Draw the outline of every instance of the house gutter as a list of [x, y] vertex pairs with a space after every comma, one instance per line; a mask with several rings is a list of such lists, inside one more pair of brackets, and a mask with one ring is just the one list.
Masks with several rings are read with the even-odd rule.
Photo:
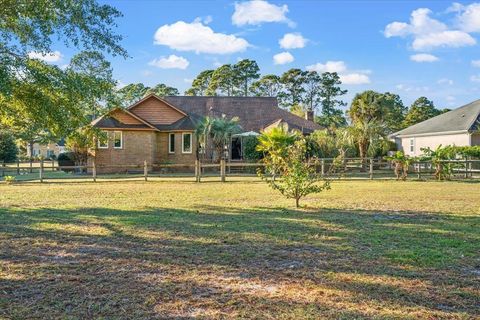
[[468, 130], [459, 130], [455, 131], [451, 131], [437, 132], [428, 133], [414, 134], [416, 133], [408, 134], [401, 134], [397, 135], [393, 134], [388, 137], [393, 138], [402, 138], [417, 137], [430, 136], [449, 135], [457, 134], [470, 133], [470, 131]]

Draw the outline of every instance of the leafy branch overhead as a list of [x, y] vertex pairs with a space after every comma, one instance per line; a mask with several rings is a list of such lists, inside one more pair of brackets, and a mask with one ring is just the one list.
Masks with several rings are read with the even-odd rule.
[[[64, 136], [90, 121], [91, 117], [102, 107], [107, 105], [115, 85], [110, 65], [101, 52], [116, 56], [127, 57], [127, 53], [120, 44], [122, 37], [113, 31], [116, 26], [115, 19], [121, 16], [120, 12], [112, 6], [100, 4], [93, 0], [86, 0], [73, 2], [56, 0], [52, 1], [38, 0], [40, 1], [3, 1], [0, 27], [0, 126], [6, 126], [21, 135], [24, 130], [31, 127], [46, 130], [56, 137]], [[59, 39], [67, 46], [80, 50], [72, 59], [69, 66], [63, 68], [49, 64], [35, 57], [46, 56], [53, 51], [52, 44], [54, 39]]]

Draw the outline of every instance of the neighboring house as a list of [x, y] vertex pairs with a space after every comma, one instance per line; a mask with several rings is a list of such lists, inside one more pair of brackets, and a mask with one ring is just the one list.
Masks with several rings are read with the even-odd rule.
[[65, 144], [63, 139], [57, 142], [43, 143], [36, 143], [38, 142], [33, 143], [33, 146], [28, 145], [26, 149], [27, 153], [27, 157], [36, 157], [51, 158], [53, 155], [56, 159], [59, 154], [65, 152]]
[[[276, 98], [256, 97], [217, 97], [175, 96], [161, 98], [155, 95], [151, 94], [126, 109], [117, 108], [92, 122], [93, 126], [106, 132], [108, 138], [102, 142], [99, 138], [98, 146], [94, 152], [97, 167], [112, 165], [130, 165], [141, 164], [145, 161], [151, 164], [173, 163], [182, 164], [193, 164], [196, 158], [197, 145], [194, 133], [196, 127], [204, 116], [233, 118], [237, 117], [244, 133], [251, 134], [259, 133], [266, 128], [279, 125], [298, 130], [305, 134], [309, 134], [321, 127], [312, 121], [297, 116], [285, 110], [279, 108]], [[229, 159], [241, 159], [241, 152], [232, 152], [239, 144], [240, 136], [232, 139], [229, 154]], [[124, 171], [120, 169], [113, 168], [109, 170], [102, 169], [103, 172], [112, 171]]]
[[394, 139], [399, 151], [403, 151], [407, 155], [418, 156], [424, 153], [420, 150], [427, 147], [434, 149], [441, 145], [471, 146], [480, 145], [480, 134], [479, 130], [480, 112], [480, 99], [471, 103], [414, 125], [392, 134], [389, 138]]

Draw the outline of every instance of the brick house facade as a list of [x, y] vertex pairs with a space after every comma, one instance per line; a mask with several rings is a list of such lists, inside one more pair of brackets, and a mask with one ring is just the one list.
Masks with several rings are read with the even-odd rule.
[[97, 146], [92, 152], [89, 161], [90, 166], [95, 158], [98, 173], [134, 171], [143, 170], [144, 160], [151, 164], [193, 164], [196, 158], [196, 140], [194, 132], [196, 127], [203, 117], [207, 116], [232, 118], [237, 116], [244, 132], [259, 132], [277, 122], [307, 134], [321, 127], [309, 120], [304, 119], [278, 108], [276, 98], [238, 97], [166, 97], [162, 98], [151, 94], [126, 109], [117, 108], [92, 122], [93, 126], [100, 129], [105, 133], [103, 137], [98, 137]]

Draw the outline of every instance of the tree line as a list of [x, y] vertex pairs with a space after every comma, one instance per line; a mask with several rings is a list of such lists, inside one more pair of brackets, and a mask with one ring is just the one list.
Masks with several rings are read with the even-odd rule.
[[[128, 54], [120, 44], [122, 37], [114, 32], [115, 20], [123, 15], [112, 6], [98, 4], [95, 0], [77, 3], [66, 3], [60, 6], [55, 2], [40, 0], [34, 3], [18, 6], [13, 3], [6, 3], [2, 17], [10, 23], [0, 25], [0, 130], [7, 131], [16, 138], [29, 143], [52, 141], [63, 137], [76, 136], [79, 129], [88, 125], [92, 119], [115, 107], [129, 105], [152, 92], [160, 96], [179, 95], [179, 89], [163, 84], [150, 87], [140, 83], [133, 84], [117, 89], [111, 65], [105, 58], [104, 53], [128, 58]], [[348, 92], [342, 88], [338, 73], [320, 73], [298, 69], [291, 69], [280, 75], [271, 74], [261, 75], [257, 62], [248, 58], [233, 64], [226, 64], [214, 69], [203, 70], [195, 78], [185, 95], [262, 96], [277, 97], [281, 107], [300, 115], [307, 111], [316, 111], [315, 121], [328, 129], [330, 135], [338, 135], [336, 129], [364, 125], [363, 131], [378, 132], [373, 125], [382, 128], [382, 135], [421, 121], [441, 113], [426, 97], [419, 98], [410, 108], [406, 108], [398, 95], [390, 93], [379, 93], [368, 91], [357, 95], [347, 113], [341, 110], [347, 105], [341, 98]], [[54, 66], [38, 56], [47, 56], [52, 50], [52, 38], [58, 38], [78, 52], [65, 67]]]

